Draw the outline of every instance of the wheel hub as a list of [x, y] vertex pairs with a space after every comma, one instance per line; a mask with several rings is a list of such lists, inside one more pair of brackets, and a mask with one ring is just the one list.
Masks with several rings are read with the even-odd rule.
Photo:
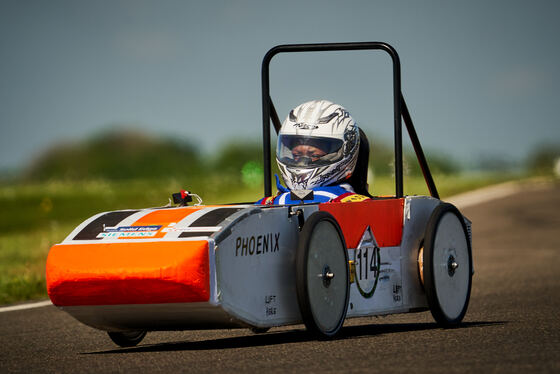
[[454, 276], [456, 270], [459, 266], [459, 265], [456, 261], [453, 255], [450, 255], [447, 262], [448, 272], [449, 276], [452, 277]]
[[324, 287], [328, 288], [330, 285], [331, 281], [334, 277], [334, 273], [333, 273], [328, 265], [325, 265], [322, 274], [318, 275], [322, 278]]

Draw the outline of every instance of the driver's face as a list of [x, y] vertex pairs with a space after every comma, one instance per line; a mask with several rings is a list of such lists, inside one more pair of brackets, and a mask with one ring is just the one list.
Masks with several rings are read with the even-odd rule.
[[311, 158], [312, 163], [327, 154], [319, 148], [309, 145], [302, 144], [304, 145], [298, 145], [291, 149], [293, 157], [295, 161], [299, 161], [300, 158], [305, 157]]

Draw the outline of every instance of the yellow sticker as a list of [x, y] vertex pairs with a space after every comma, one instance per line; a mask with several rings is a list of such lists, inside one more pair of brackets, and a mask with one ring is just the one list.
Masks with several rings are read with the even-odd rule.
[[341, 202], [358, 202], [363, 201], [369, 199], [367, 196], [356, 194], [352, 194], [341, 199]]

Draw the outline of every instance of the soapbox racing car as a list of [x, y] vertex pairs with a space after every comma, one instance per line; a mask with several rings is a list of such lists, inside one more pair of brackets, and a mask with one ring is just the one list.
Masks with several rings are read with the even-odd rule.
[[[319, 203], [306, 203], [305, 193], [297, 195], [302, 204], [273, 206], [246, 204], [186, 206], [189, 194], [176, 195], [179, 206], [106, 212], [91, 217], [80, 225], [61, 243], [52, 247], [47, 260], [47, 287], [52, 303], [85, 324], [106, 331], [115, 343], [121, 346], [137, 345], [148, 331], [248, 327], [257, 332], [265, 332], [269, 327], [304, 323], [307, 329], [320, 336], [332, 337], [339, 332], [346, 318], [430, 310], [437, 323], [446, 327], [460, 323], [466, 312], [470, 295], [473, 266], [471, 251], [471, 224], [455, 207], [440, 200], [401, 92], [399, 56], [392, 47], [385, 43], [369, 42], [277, 46], [268, 51], [262, 64], [262, 89], [265, 196], [271, 196], [270, 121], [278, 130], [280, 123], [269, 94], [269, 62], [277, 53], [354, 50], [379, 50], [387, 52], [392, 58], [394, 91], [395, 175], [396, 194], [389, 197], [370, 196], [366, 184], [369, 146], [363, 133], [356, 169], [351, 181], [356, 191], [371, 198], [360, 201]], [[406, 126], [432, 196], [403, 196], [403, 182], [401, 118]]]

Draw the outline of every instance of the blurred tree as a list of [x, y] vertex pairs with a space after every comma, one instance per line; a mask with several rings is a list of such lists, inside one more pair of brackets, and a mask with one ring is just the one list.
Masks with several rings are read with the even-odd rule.
[[476, 171], [495, 173], [509, 173], [517, 171], [520, 169], [520, 165], [518, 164], [518, 160], [512, 159], [511, 157], [504, 154], [488, 152], [484, 152], [477, 155], [474, 162], [473, 167]]
[[155, 138], [135, 130], [112, 130], [98, 135], [87, 141], [53, 146], [38, 158], [25, 172], [24, 179], [29, 180], [65, 179], [73, 180], [102, 178], [113, 180], [118, 180], [138, 178], [146, 179], [168, 177], [186, 176], [191, 177], [200, 174], [202, 167], [200, 158], [196, 149], [191, 145], [183, 141], [172, 139]]
[[385, 142], [381, 140], [377, 140], [369, 134], [368, 136], [370, 148], [369, 159], [369, 168], [373, 171], [374, 175], [380, 176], [383, 175], [394, 175], [394, 152], [393, 147], [389, 145]]
[[258, 183], [262, 183], [262, 146], [256, 142], [246, 141], [241, 141], [237, 140], [225, 145], [221, 151], [217, 155], [212, 164], [212, 169], [222, 177], [227, 177], [231, 182], [236, 184], [242, 182], [246, 185], [253, 186]]
[[[394, 148], [391, 142], [380, 140], [371, 141], [372, 137], [368, 135], [370, 146], [370, 162], [369, 166], [376, 176], [394, 175]], [[452, 174], [459, 173], [461, 169], [460, 165], [452, 158], [437, 151], [428, 150], [424, 150], [430, 169], [433, 174]], [[423, 175], [415, 153], [412, 149], [405, 147], [403, 153], [403, 172], [405, 175], [416, 176]]]
[[[461, 167], [457, 161], [450, 157], [437, 151], [429, 150], [425, 150], [425, 156], [431, 173], [435, 175], [440, 174], [446, 175], [457, 174], [461, 172]], [[407, 150], [404, 157], [407, 161], [409, 166], [409, 175], [420, 176], [422, 173], [419, 163], [418, 163], [416, 154], [411, 150]]]
[[527, 159], [527, 168], [529, 173], [537, 175], [550, 175], [554, 173], [557, 166], [556, 164], [560, 158], [560, 144], [543, 144], [536, 147], [529, 155]]
[[[125, 130], [121, 129], [103, 132], [86, 141], [55, 145], [40, 156], [25, 172], [24, 179], [30, 181], [42, 181], [52, 179], [77, 180], [90, 179], [102, 179], [115, 180], [169, 178], [189, 179], [189, 187], [196, 183], [199, 188], [204, 184], [204, 189], [227, 185], [234, 189], [242, 186], [254, 188], [263, 182], [262, 144], [254, 141], [235, 140], [225, 145], [217, 147], [215, 152], [207, 157], [202, 157], [196, 148], [187, 142], [175, 139], [154, 137], [135, 130]], [[394, 174], [394, 151], [391, 143], [376, 139], [370, 142], [370, 168], [376, 176], [390, 176]], [[436, 152], [426, 152], [432, 174], [450, 174], [459, 172], [459, 165], [452, 159]], [[404, 155], [404, 175], [417, 176], [422, 174], [413, 151], [405, 148]], [[278, 172], [272, 149], [272, 173]]]

